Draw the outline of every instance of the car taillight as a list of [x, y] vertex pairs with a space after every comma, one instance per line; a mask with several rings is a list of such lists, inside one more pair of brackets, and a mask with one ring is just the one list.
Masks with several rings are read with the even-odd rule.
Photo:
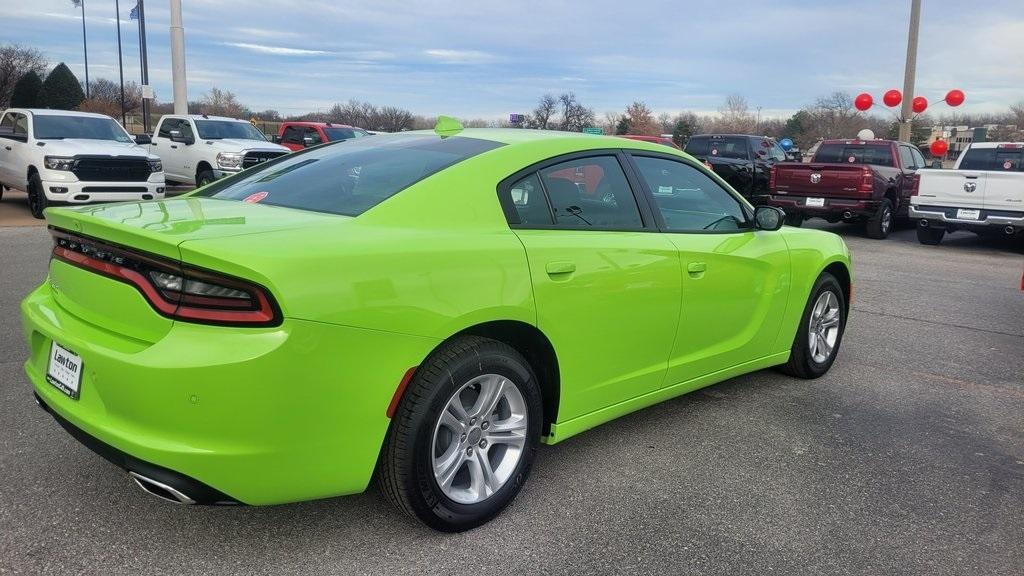
[[919, 196], [920, 180], [920, 174], [915, 174], [912, 176], [911, 187], [911, 196]]
[[859, 191], [864, 192], [873, 192], [874, 187], [873, 180], [873, 176], [872, 171], [868, 168], [862, 168], [862, 180], [859, 186]]
[[272, 326], [280, 323], [281, 316], [273, 299], [265, 289], [253, 283], [218, 273], [187, 266], [127, 248], [108, 244], [98, 240], [52, 229], [55, 243], [51, 256], [62, 261], [106, 276], [136, 287], [158, 313], [171, 318], [193, 322], [227, 325]]
[[770, 170], [769, 183], [769, 191], [774, 191], [776, 186], [777, 170], [776, 166], [772, 166]]

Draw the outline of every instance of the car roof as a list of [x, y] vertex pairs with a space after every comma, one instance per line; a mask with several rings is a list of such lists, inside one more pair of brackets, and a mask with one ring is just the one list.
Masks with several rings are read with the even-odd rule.
[[694, 135], [690, 138], [706, 137], [704, 138], [731, 137], [748, 138], [759, 139], [773, 139], [772, 137], [764, 135], [738, 134], [734, 133], [706, 133]]
[[884, 139], [863, 140], [858, 138], [850, 138], [846, 139], [830, 139], [822, 140], [821, 144], [889, 144], [894, 143], [912, 145], [908, 143], [894, 140]]
[[[459, 131], [454, 135], [493, 141], [512, 146], [549, 141], [562, 141], [568, 144], [574, 140], [586, 145], [585, 148], [601, 148], [604, 142], [606, 148], [641, 149], [645, 150], [664, 151], [670, 149], [663, 145], [645, 141], [622, 138], [618, 136], [602, 135], [563, 131], [507, 128], [470, 128]], [[431, 130], [410, 131], [403, 134], [436, 134]]]
[[281, 126], [289, 126], [330, 127], [362, 129], [356, 126], [346, 124], [329, 122], [299, 121], [284, 121]]
[[1006, 142], [983, 142], [971, 143], [969, 147], [982, 149], [983, 148], [991, 148], [1010, 147], [1015, 148], [1020, 147], [1024, 147], [1024, 142], [1012, 142], [1008, 141]]
[[211, 120], [226, 121], [250, 123], [249, 121], [235, 118], [220, 116], [197, 114], [168, 114], [163, 116], [167, 118], [189, 118], [197, 120]]
[[110, 116], [104, 114], [76, 111], [52, 109], [18, 108], [11, 108], [6, 111], [12, 112], [27, 113], [37, 116], [67, 116], [88, 117], [112, 119]]

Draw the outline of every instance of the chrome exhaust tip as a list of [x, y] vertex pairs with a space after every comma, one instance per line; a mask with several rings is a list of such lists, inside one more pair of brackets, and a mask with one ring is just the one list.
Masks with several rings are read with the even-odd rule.
[[1005, 234], [1009, 235], [1013, 235], [1015, 232], [1015, 228], [1011, 225], [1006, 225], [1004, 229]]
[[928, 228], [930, 224], [929, 224], [928, 220], [924, 219], [920, 219], [922, 220], [919, 220], [919, 226], [922, 228]]
[[842, 217], [845, 219], [850, 219], [852, 216], [852, 212], [847, 210], [843, 212]]
[[196, 504], [196, 501], [178, 490], [166, 484], [157, 481], [132, 471], [127, 472], [131, 478], [141, 489], [149, 494], [164, 500], [177, 504]]

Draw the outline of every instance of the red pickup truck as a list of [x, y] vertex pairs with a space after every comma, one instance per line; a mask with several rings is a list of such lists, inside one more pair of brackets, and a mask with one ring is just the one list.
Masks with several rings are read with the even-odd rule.
[[892, 228], [894, 218], [907, 218], [914, 174], [917, 170], [926, 167], [924, 157], [916, 147], [908, 143], [885, 140], [824, 140], [810, 163], [779, 163], [772, 168], [769, 179], [769, 195], [754, 199], [756, 203], [782, 208], [787, 214], [786, 223], [798, 227], [806, 218], [819, 217], [832, 222], [865, 222], [868, 237], [879, 239], [887, 237]]
[[278, 135], [273, 137], [273, 141], [282, 145], [294, 151], [326, 142], [350, 139], [370, 135], [367, 131], [359, 128], [342, 124], [330, 123], [295, 121], [281, 123]]

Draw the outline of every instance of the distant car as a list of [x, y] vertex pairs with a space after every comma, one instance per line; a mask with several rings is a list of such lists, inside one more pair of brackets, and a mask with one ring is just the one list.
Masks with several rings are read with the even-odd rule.
[[769, 194], [755, 201], [781, 208], [787, 213], [787, 224], [798, 227], [806, 218], [819, 217], [831, 222], [863, 222], [868, 236], [877, 239], [887, 238], [895, 218], [907, 217], [913, 177], [919, 169], [927, 167], [923, 156], [918, 148], [909, 143], [886, 140], [835, 139], [822, 141], [810, 163], [778, 163], [770, 173]]
[[909, 217], [918, 221], [917, 233], [920, 243], [931, 245], [939, 244], [946, 232], [964, 229], [980, 234], [1017, 235], [1024, 233], [1024, 143], [998, 142], [971, 143], [959, 157], [953, 170], [923, 170], [918, 173], [911, 197]]
[[768, 194], [770, 170], [777, 163], [786, 161], [787, 157], [785, 152], [775, 140], [769, 137], [737, 134], [704, 134], [691, 137], [683, 150], [711, 167], [715, 172], [735, 189], [749, 199]]
[[[442, 531], [471, 529], [498, 515], [525, 485], [540, 442], [557, 443], [609, 420], [722, 380], [772, 366], [799, 378], [817, 378], [830, 371], [843, 337], [852, 292], [849, 250], [841, 238], [829, 232], [783, 228], [781, 210], [753, 206], [692, 158], [668, 147], [613, 137], [516, 129], [463, 129], [446, 127], [332, 143], [289, 154], [173, 200], [46, 212], [54, 242], [48, 277], [20, 306], [30, 358], [23, 365], [41, 405], [78, 439], [123, 467], [149, 493], [174, 502], [274, 504], [363, 492], [377, 472], [381, 490], [399, 509]], [[69, 482], [65, 489], [86, 495], [95, 490]]]
[[669, 138], [660, 136], [634, 135], [626, 134], [628, 135], [620, 135], [620, 137], [638, 141], [642, 141], [665, 145], [677, 149], [681, 149], [678, 145]]
[[92, 202], [161, 199], [165, 193], [165, 180], [161, 160], [141, 146], [115, 121], [107, 115], [61, 110], [12, 108], [0, 114], [0, 197], [5, 186], [27, 191], [30, 211], [33, 216], [41, 219], [47, 206], [60, 203], [79, 204]]
[[278, 135], [274, 136], [273, 141], [295, 151], [327, 142], [347, 140], [367, 136], [371, 134], [360, 128], [342, 124], [298, 121], [294, 122], [288, 121], [281, 124]]

